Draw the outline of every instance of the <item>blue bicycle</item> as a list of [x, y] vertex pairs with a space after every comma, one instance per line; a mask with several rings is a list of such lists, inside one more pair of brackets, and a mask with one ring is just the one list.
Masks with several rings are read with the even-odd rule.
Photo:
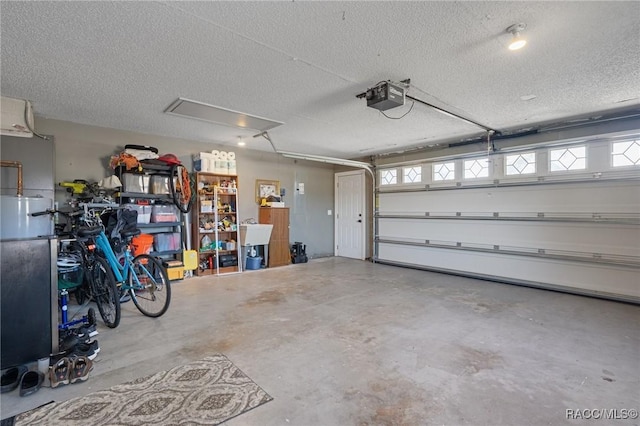
[[141, 254], [134, 257], [131, 252], [131, 239], [142, 232], [138, 229], [127, 231], [121, 231], [120, 235], [124, 241], [123, 253], [119, 258], [115, 252], [103, 228], [94, 238], [99, 255], [104, 257], [109, 264], [122, 295], [129, 293], [133, 302], [140, 312], [146, 316], [153, 317], [159, 317], [167, 311], [171, 300], [171, 286], [165, 269], [158, 259], [147, 254]]

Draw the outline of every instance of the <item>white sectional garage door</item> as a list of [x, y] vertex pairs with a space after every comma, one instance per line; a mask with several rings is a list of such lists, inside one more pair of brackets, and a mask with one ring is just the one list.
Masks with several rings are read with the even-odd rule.
[[379, 169], [376, 251], [375, 261], [384, 263], [453, 273], [636, 302], [640, 302], [640, 140], [626, 139], [556, 146], [453, 159], [442, 159], [426, 163], [399, 165]]

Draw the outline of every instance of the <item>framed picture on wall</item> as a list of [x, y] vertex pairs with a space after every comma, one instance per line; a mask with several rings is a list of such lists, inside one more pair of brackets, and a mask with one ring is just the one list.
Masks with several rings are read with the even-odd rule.
[[256, 179], [256, 202], [261, 205], [261, 200], [270, 196], [280, 197], [280, 182], [276, 180], [270, 180]]

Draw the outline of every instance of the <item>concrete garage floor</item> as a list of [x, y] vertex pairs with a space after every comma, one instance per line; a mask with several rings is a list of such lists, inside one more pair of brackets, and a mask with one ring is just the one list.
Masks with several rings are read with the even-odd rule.
[[[171, 307], [166, 315], [156, 320], [141, 316], [131, 302], [123, 305], [123, 321], [117, 329], [108, 329], [99, 323], [100, 353], [89, 381], [53, 389], [44, 388], [32, 396], [20, 398], [17, 391], [1, 396], [3, 418], [53, 400], [61, 401], [221, 352], [275, 399], [226, 423], [230, 425], [488, 425], [609, 424], [613, 421], [566, 420], [566, 409], [639, 409], [640, 396], [640, 307], [626, 304], [338, 258], [325, 258], [305, 264], [219, 277], [194, 278], [175, 283]], [[638, 424], [638, 419], [615, 422], [619, 424]]]

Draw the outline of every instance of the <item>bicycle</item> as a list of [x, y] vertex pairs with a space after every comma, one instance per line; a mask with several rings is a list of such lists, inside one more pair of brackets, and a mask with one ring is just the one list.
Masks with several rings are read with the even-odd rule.
[[[165, 269], [157, 258], [147, 254], [140, 254], [134, 257], [131, 252], [131, 241], [133, 237], [141, 233], [140, 229], [129, 231], [119, 231], [124, 240], [123, 249], [123, 255], [119, 258], [116, 254], [107, 236], [103, 225], [95, 238], [95, 243], [99, 252], [107, 261], [119, 287], [121, 296], [129, 293], [134, 304], [143, 315], [151, 317], [161, 317], [168, 309], [171, 298], [171, 286]], [[99, 219], [100, 215], [93, 213]], [[118, 210], [111, 208], [107, 210]]]
[[[73, 289], [76, 293], [76, 299], [81, 303], [82, 295], [86, 293], [87, 298], [93, 299], [104, 322], [109, 328], [114, 328], [119, 325], [121, 313], [117, 287], [115, 278], [107, 261], [96, 254], [93, 240], [99, 233], [101, 228], [81, 226], [87, 220], [82, 211], [66, 212], [49, 209], [45, 211], [32, 213], [31, 216], [51, 215], [60, 214], [66, 218], [67, 223], [56, 227], [56, 236], [61, 237], [70, 237], [66, 240], [61, 238], [58, 257], [59, 263], [59, 276], [58, 285], [60, 292], [60, 307], [62, 314], [62, 323], [58, 325], [60, 330], [66, 330], [72, 326], [84, 322], [95, 323], [95, 315], [91, 308], [87, 317], [80, 320], [69, 321], [67, 315], [68, 291]], [[83, 283], [87, 291], [83, 293]]]

